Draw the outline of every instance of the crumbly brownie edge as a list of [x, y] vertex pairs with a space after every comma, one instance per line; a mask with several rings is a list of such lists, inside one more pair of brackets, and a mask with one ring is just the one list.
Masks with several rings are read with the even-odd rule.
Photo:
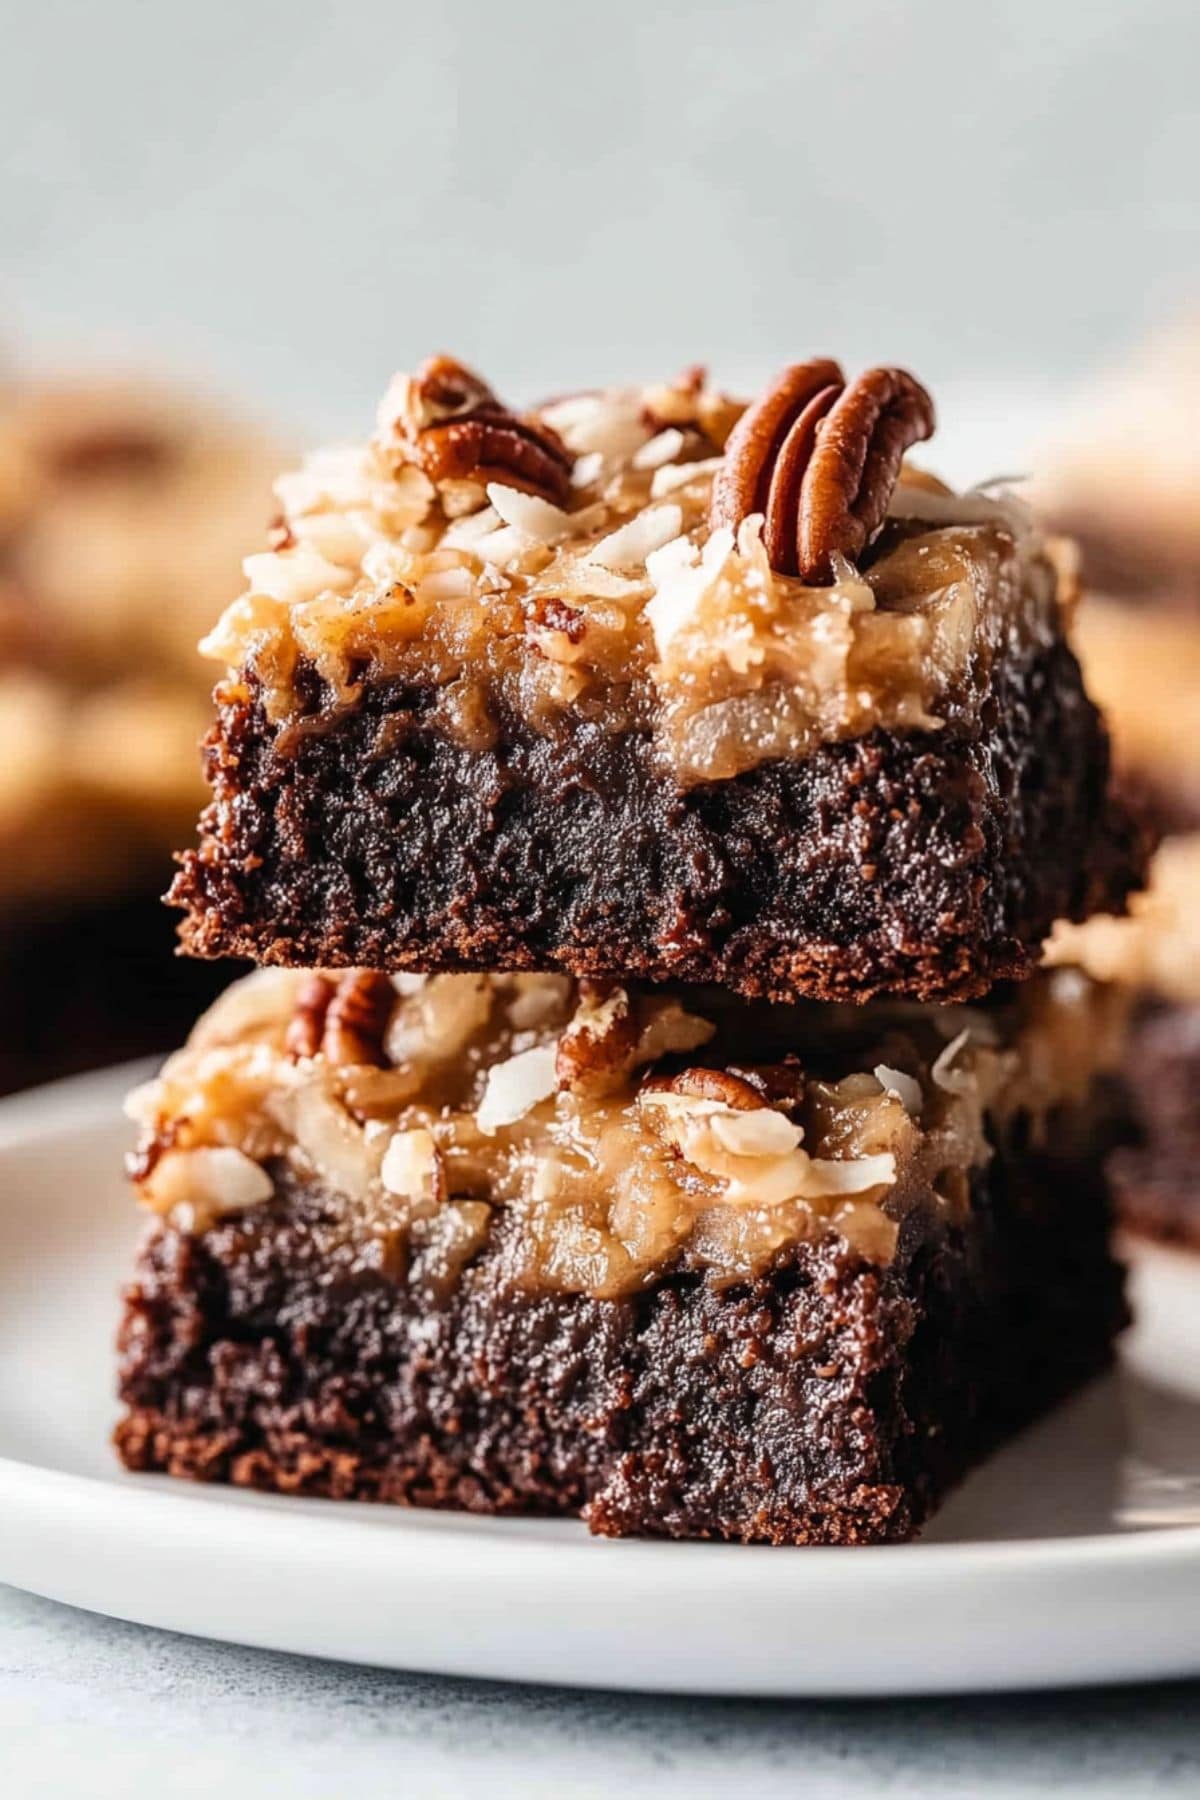
[[795, 1544], [883, 1542], [911, 1538], [953, 1482], [988, 1449], [1104, 1366], [1125, 1316], [1120, 1273], [1107, 1251], [1107, 1207], [1095, 1149], [1067, 1157], [998, 1155], [978, 1182], [967, 1230], [913, 1217], [887, 1270], [867, 1265], [836, 1238], [799, 1248], [754, 1284], [720, 1291], [681, 1275], [626, 1301], [515, 1292], [505, 1284], [503, 1224], [456, 1288], [440, 1300], [417, 1294], [350, 1249], [322, 1259], [312, 1236], [322, 1197], [282, 1179], [276, 1200], [201, 1237], [158, 1227], [142, 1250], [122, 1323], [120, 1455], [128, 1467], [286, 1492], [504, 1513], [582, 1514], [594, 1532]]
[[1029, 970], [1054, 919], [1121, 907], [1145, 868], [1143, 835], [1110, 791], [1108, 738], [1069, 649], [1062, 644], [1000, 670], [978, 732], [875, 733], [685, 792], [657, 772], [648, 738], [583, 726], [565, 743], [536, 737], [514, 722], [499, 751], [469, 752], [429, 724], [430, 695], [365, 680], [359, 705], [327, 724], [303, 721], [283, 736], [253, 702], [226, 703], [208, 743], [214, 798], [202, 820], [201, 848], [185, 855], [170, 898], [188, 913], [180, 934], [188, 952], [296, 965], [439, 969], [564, 968], [578, 975], [715, 983], [749, 997], [861, 1000], [885, 992], [929, 1000], [968, 999]]
[[1126, 1079], [1140, 1142], [1115, 1151], [1111, 1164], [1112, 1185], [1121, 1224], [1140, 1235], [1200, 1251], [1200, 1005], [1151, 1003], [1132, 1032]]

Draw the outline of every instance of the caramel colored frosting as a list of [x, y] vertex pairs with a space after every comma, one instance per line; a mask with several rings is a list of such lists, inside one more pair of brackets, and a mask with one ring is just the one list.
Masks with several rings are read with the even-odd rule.
[[[649, 732], [665, 765], [683, 784], [731, 777], [751, 767], [884, 726], [930, 728], [973, 713], [987, 691], [992, 660], [1015, 644], [1048, 642], [1060, 629], [1059, 579], [1022, 506], [1004, 494], [956, 493], [910, 467], [902, 471], [884, 523], [855, 566], [837, 555], [830, 583], [814, 587], [770, 567], [758, 514], [712, 529], [709, 505], [725, 442], [743, 409], [692, 373], [671, 385], [577, 394], [519, 416], [509, 431], [512, 472], [445, 473], [459, 464], [428, 457], [418, 378], [395, 379], [368, 442], [319, 452], [275, 486], [283, 516], [271, 548], [245, 559], [246, 588], [203, 643], [205, 652], [231, 669], [230, 695], [252, 674], [276, 722], [295, 715], [299, 666], [318, 671], [330, 711], [351, 703], [362, 679], [395, 679], [427, 693], [434, 724], [474, 748], [491, 748], [512, 716], [549, 737], [582, 718], [607, 730]], [[531, 468], [553, 489], [553, 499], [527, 488]]]
[[507, 1269], [518, 1286], [612, 1296], [637, 1291], [673, 1269], [701, 1270], [717, 1283], [744, 1279], [790, 1246], [833, 1230], [878, 1263], [890, 1260], [904, 1217], [916, 1207], [961, 1212], [972, 1178], [1015, 1119], [1033, 1136], [1048, 1130], [1056, 1109], [1078, 1103], [1119, 1054], [1122, 1004], [1072, 969], [1033, 979], [1014, 995], [981, 1008], [773, 1006], [733, 1003], [711, 990], [644, 991], [544, 975], [413, 977], [262, 970], [235, 984], [199, 1023], [186, 1046], [128, 1104], [143, 1133], [133, 1172], [143, 1203], [182, 1229], [199, 1230], [271, 1200], [282, 1165], [329, 1196], [332, 1231], [386, 1246], [390, 1266], [435, 1286], [454, 1280], [504, 1210]]
[[51, 896], [120, 889], [151, 855], [166, 867], [170, 850], [189, 827], [202, 791], [197, 747], [208, 717], [211, 673], [194, 646], [236, 574], [239, 554], [270, 516], [269, 470], [276, 454], [257, 434], [178, 397], [126, 383], [0, 386], [0, 905], [27, 905]]

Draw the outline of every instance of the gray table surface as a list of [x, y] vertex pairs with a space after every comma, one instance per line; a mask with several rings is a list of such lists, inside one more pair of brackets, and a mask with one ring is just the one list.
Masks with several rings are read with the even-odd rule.
[[239, 1796], [420, 1796], [634, 1796], [773, 1796], [1168, 1795], [1200, 1795], [1200, 1683], [1045, 1695], [860, 1703], [756, 1703], [594, 1694], [388, 1673], [192, 1640], [92, 1616], [0, 1586], [0, 1790], [8, 1800], [38, 1797]]

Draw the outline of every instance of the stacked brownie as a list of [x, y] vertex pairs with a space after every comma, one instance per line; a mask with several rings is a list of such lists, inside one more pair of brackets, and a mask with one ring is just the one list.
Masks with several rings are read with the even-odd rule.
[[852, 381], [823, 359], [790, 367], [748, 408], [711, 389], [698, 369], [658, 388], [579, 392], [520, 414], [449, 357], [390, 387], [367, 445], [320, 453], [277, 485], [283, 516], [205, 648], [228, 667], [207, 752], [212, 799], [173, 889], [189, 950], [270, 964], [230, 990], [130, 1108], [144, 1129], [134, 1179], [156, 1221], [126, 1300], [119, 1450], [129, 1466], [289, 1491], [504, 1512], [581, 1513], [595, 1532], [852, 1544], [909, 1537], [975, 1458], [1106, 1363], [1124, 1315], [1119, 1272], [1108, 1255], [1104, 1159], [1121, 1131], [1110, 1093], [1123, 1050], [1123, 997], [1073, 968], [1036, 970], [1052, 922], [1122, 908], [1143, 869], [1140, 835], [1109, 789], [1107, 738], [1066, 639], [1066, 584], [1025, 511], [1003, 493], [955, 493], [902, 460], [934, 427], [929, 395], [906, 373], [878, 368]]
[[1142, 1143], [1119, 1155], [1113, 1170], [1122, 1219], [1140, 1232], [1200, 1247], [1200, 923], [1200, 455], [1194, 422], [1200, 399], [1200, 333], [1195, 324], [1154, 341], [1108, 377], [1063, 432], [1039, 487], [1037, 501], [1053, 524], [1077, 534], [1088, 593], [1077, 622], [1077, 638], [1088, 681], [1111, 721], [1118, 774], [1149, 808], [1165, 840], [1153, 863], [1148, 894], [1137, 899], [1128, 920], [1097, 919], [1082, 930], [1060, 931], [1054, 950], [1125, 986], [1139, 999], [1127, 1075]]

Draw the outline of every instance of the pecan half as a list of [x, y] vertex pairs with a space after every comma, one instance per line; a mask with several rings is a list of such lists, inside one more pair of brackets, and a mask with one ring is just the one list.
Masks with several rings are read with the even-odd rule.
[[309, 974], [300, 988], [292, 1015], [287, 1027], [285, 1039], [286, 1054], [293, 1060], [307, 1059], [317, 1055], [322, 1046], [326, 1017], [334, 992], [334, 982], [322, 974]]
[[350, 971], [339, 978], [326, 1009], [321, 1047], [324, 1054], [331, 1063], [384, 1066], [384, 1038], [396, 998], [395, 990], [388, 975], [369, 971]]
[[754, 1111], [763, 1108], [766, 1103], [761, 1092], [749, 1082], [727, 1070], [696, 1066], [682, 1071], [673, 1076], [650, 1075], [642, 1084], [641, 1093], [669, 1093], [685, 1098], [718, 1103], [736, 1111]]
[[503, 409], [495, 393], [483, 379], [450, 356], [441, 354], [426, 359], [409, 382], [406, 411], [412, 427], [419, 432], [454, 419], [465, 417], [482, 408]]
[[492, 480], [513, 486], [560, 505], [569, 495], [573, 459], [555, 431], [534, 417], [512, 413], [477, 375], [450, 357], [440, 355], [425, 362], [409, 382], [403, 425], [404, 434], [417, 463], [434, 482], [472, 479], [484, 485]]
[[936, 425], [933, 402], [927, 391], [907, 372], [893, 368], [875, 368], [860, 376], [838, 399], [819, 434], [805, 477], [799, 526], [798, 557], [801, 567], [826, 569], [832, 553], [839, 550], [853, 561], [883, 523], [906, 449], [932, 435]]
[[806, 1077], [802, 1066], [797, 1058], [791, 1055], [780, 1062], [765, 1064], [730, 1064], [728, 1070], [730, 1075], [744, 1082], [761, 1095], [765, 1103], [790, 1114], [803, 1102], [806, 1091]]
[[735, 426], [726, 445], [724, 466], [714, 482], [709, 513], [710, 527], [733, 526], [757, 511], [764, 515], [764, 546], [773, 569], [814, 583], [831, 580], [834, 555], [856, 559], [883, 523], [905, 450], [933, 434], [934, 406], [926, 390], [907, 372], [892, 368], [872, 369], [847, 386], [839, 365], [827, 358], [787, 367]]

